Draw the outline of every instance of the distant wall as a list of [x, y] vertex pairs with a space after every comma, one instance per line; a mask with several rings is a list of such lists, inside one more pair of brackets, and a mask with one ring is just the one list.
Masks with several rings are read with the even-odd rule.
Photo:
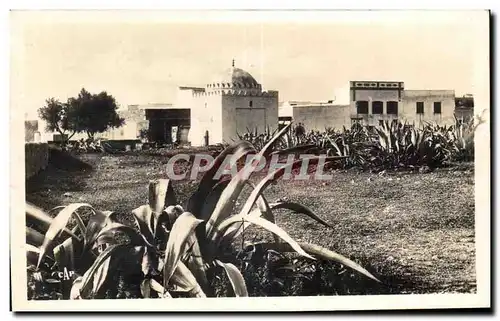
[[238, 134], [243, 134], [250, 130], [257, 129], [257, 132], [262, 133], [268, 128], [273, 132], [278, 126], [278, 93], [274, 95], [259, 96], [257, 95], [229, 95], [227, 94], [222, 96], [222, 130], [223, 128], [222, 142], [231, 143], [235, 140], [238, 140]]
[[340, 129], [344, 126], [350, 126], [349, 109], [349, 105], [326, 105], [316, 106], [313, 105], [309, 106], [300, 106], [293, 107], [293, 119], [295, 124], [302, 123], [307, 131], [312, 130], [323, 131], [327, 128], [333, 128]]
[[29, 120], [24, 122], [25, 124], [25, 142], [34, 142], [35, 140], [35, 133], [38, 132], [38, 120]]
[[[455, 110], [455, 92], [452, 90], [404, 90], [403, 103], [400, 119], [409, 123], [415, 123], [415, 125], [422, 125], [427, 122], [440, 124], [441, 125], [451, 125], [455, 124], [455, 120], [454, 116]], [[418, 101], [424, 104], [424, 114], [416, 114], [416, 105]], [[435, 102], [441, 102], [441, 113], [435, 115], [433, 106]]]
[[105, 132], [97, 134], [96, 137], [115, 140], [136, 140], [139, 136], [139, 132], [143, 129], [148, 129], [149, 123], [145, 118], [145, 111], [137, 105], [129, 105], [126, 110], [119, 110], [118, 113], [120, 117], [124, 118], [125, 122], [121, 127], [116, 128], [112, 128]]
[[47, 167], [49, 158], [49, 152], [47, 143], [25, 143], [25, 171], [26, 179], [28, 179]]

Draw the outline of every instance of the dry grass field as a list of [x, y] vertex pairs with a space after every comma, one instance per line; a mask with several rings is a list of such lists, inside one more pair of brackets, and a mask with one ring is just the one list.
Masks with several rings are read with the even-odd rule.
[[[375, 286], [362, 277], [341, 271], [318, 286], [326, 287], [336, 283], [335, 290], [319, 291], [324, 294], [409, 293], [475, 292], [474, 193], [474, 173], [473, 164], [463, 164], [458, 167], [437, 170], [428, 174], [412, 173], [407, 171], [378, 174], [363, 173], [353, 170], [332, 172], [332, 181], [280, 181], [269, 188], [266, 194], [268, 201], [275, 201], [283, 198], [302, 202], [335, 228], [329, 229], [300, 215], [276, 212], [278, 225], [299, 241], [316, 243], [336, 251], [359, 263], [381, 280], [385, 286]], [[55, 164], [26, 183], [26, 200], [46, 210], [75, 202], [86, 202], [97, 208], [126, 214], [136, 207], [148, 203], [147, 185], [151, 179], [165, 178], [165, 157], [141, 155], [114, 155], [88, 154], [78, 157], [92, 167], [74, 169], [73, 165]], [[178, 200], [183, 202], [196, 186], [192, 181], [173, 182]], [[267, 238], [267, 234], [253, 228], [245, 237], [252, 240]]]

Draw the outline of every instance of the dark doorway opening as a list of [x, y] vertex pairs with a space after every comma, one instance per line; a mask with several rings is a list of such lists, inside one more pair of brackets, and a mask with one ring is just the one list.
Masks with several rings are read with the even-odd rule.
[[159, 143], [172, 144], [174, 141], [182, 144], [187, 143], [188, 132], [190, 128], [190, 109], [146, 109], [146, 118], [149, 122], [149, 135], [148, 139], [152, 142]]

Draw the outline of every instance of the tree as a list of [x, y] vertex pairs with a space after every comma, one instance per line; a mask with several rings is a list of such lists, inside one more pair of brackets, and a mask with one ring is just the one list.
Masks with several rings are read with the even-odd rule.
[[108, 94], [104, 91], [98, 94], [91, 94], [83, 88], [82, 89], [77, 97], [68, 99], [68, 102], [70, 113], [69, 117], [75, 122], [75, 128], [77, 132], [86, 132], [89, 138], [93, 139], [95, 134], [104, 132], [111, 128], [116, 128], [121, 127], [124, 123], [124, 119], [119, 116], [117, 112], [118, 107], [114, 97]]
[[56, 132], [60, 134], [63, 140], [63, 144], [67, 143], [72, 136], [77, 132], [75, 125], [71, 116], [73, 113], [70, 105], [63, 103], [58, 100], [54, 98], [50, 98], [46, 100], [46, 105], [38, 110], [39, 117], [46, 122], [46, 131], [52, 132]]

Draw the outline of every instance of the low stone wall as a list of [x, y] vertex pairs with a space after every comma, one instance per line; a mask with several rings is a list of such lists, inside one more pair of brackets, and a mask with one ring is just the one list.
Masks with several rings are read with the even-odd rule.
[[25, 171], [26, 179], [28, 179], [47, 167], [49, 158], [49, 149], [47, 143], [25, 143]]

